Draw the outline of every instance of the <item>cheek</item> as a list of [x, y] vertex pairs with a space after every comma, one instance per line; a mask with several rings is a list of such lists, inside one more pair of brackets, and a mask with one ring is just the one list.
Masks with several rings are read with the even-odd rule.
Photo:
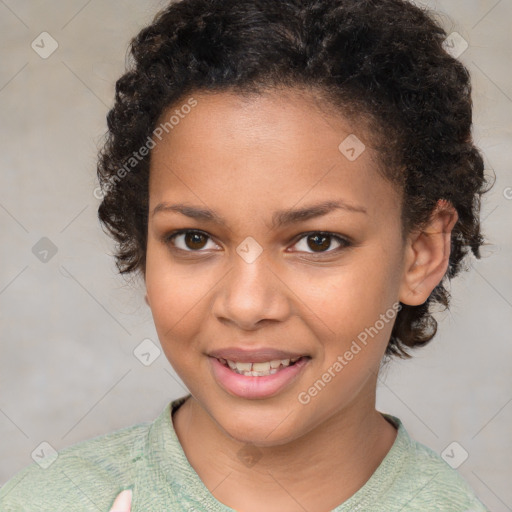
[[299, 299], [298, 303], [303, 305], [301, 315], [318, 323], [319, 329], [332, 336], [338, 335], [344, 338], [356, 335], [359, 330], [371, 325], [391, 306], [396, 295], [396, 283], [390, 268], [383, 262], [371, 261], [367, 258], [360, 257], [358, 261], [352, 261], [346, 265], [327, 269], [317, 269], [308, 273], [289, 277], [290, 286]]
[[[322, 346], [318, 353], [323, 360], [321, 364], [326, 369], [330, 369], [341, 378], [333, 380], [357, 384], [363, 373], [378, 368], [389, 338], [397, 312], [392, 306], [397, 302], [397, 274], [395, 260], [391, 253], [386, 258], [386, 251], [375, 243], [373, 248], [369, 247], [354, 253], [352, 257], [346, 259], [344, 265], [327, 269], [316, 269], [307, 275], [288, 275], [293, 282], [290, 287], [300, 299], [300, 310], [297, 314], [308, 324], [309, 328]], [[331, 367], [336, 363], [340, 355], [343, 369], [340, 373]]]
[[148, 241], [146, 271], [146, 288], [152, 311], [156, 321], [162, 325], [172, 326], [187, 316], [187, 312], [194, 313], [194, 305], [200, 306], [201, 300], [208, 288], [208, 275], [200, 270], [199, 266], [178, 264], [172, 260], [166, 247], [152, 240]]
[[188, 287], [183, 285], [180, 279], [163, 266], [155, 265], [147, 265], [146, 284], [154, 324], [161, 346], [166, 358], [182, 380], [188, 385], [188, 375], [193, 372], [194, 364], [194, 356], [199, 348], [193, 346], [196, 338], [195, 334], [198, 323], [194, 316], [198, 301], [195, 292]]
[[165, 249], [156, 248], [148, 241], [146, 269], [146, 288], [155, 326], [162, 344], [166, 344], [171, 340], [178, 342], [190, 324], [190, 320], [194, 315], [196, 310], [200, 305], [201, 295], [204, 295], [204, 288], [200, 285], [201, 281], [200, 276], [194, 275], [188, 270], [183, 271], [181, 266], [174, 264]]

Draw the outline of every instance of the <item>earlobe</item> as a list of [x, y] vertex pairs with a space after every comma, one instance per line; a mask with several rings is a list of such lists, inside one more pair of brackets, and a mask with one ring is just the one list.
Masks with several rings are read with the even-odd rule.
[[447, 200], [439, 200], [432, 214], [428, 225], [421, 230], [410, 233], [405, 250], [403, 275], [399, 298], [402, 303], [409, 305], [421, 305], [427, 300], [431, 292], [439, 283], [445, 274], [448, 267], [451, 247], [451, 232], [458, 219], [458, 215], [454, 207]]

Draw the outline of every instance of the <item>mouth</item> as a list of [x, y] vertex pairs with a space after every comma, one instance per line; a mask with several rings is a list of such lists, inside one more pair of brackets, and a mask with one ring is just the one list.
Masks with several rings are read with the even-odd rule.
[[247, 361], [249, 354], [245, 354], [242, 361], [210, 356], [210, 366], [214, 380], [225, 391], [235, 397], [254, 400], [270, 398], [290, 388], [300, 377], [309, 365], [311, 356], [296, 356], [284, 359], [274, 359], [255, 361]]
[[249, 377], [263, 377], [275, 374], [284, 369], [294, 365], [304, 359], [308, 359], [308, 356], [301, 356], [290, 359], [277, 359], [260, 362], [247, 362], [235, 361], [222, 358], [216, 358], [222, 365], [230, 369], [235, 373]]

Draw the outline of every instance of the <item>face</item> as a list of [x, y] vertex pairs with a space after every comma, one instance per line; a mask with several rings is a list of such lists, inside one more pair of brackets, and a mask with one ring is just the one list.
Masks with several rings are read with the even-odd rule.
[[[377, 372], [396, 316], [403, 265], [399, 194], [392, 185], [378, 175], [370, 139], [344, 118], [321, 112], [313, 97], [290, 91], [245, 98], [229, 93], [192, 96], [197, 103], [159, 140], [151, 155], [146, 279], [147, 297], [161, 344], [166, 356], [199, 405], [229, 437], [263, 446], [296, 440], [324, 422], [373, 410]], [[352, 133], [367, 147], [348, 143], [338, 147]], [[161, 117], [167, 121], [179, 105]]]

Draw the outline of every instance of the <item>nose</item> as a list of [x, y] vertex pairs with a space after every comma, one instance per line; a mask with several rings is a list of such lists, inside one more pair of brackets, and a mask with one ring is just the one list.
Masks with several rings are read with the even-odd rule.
[[285, 321], [290, 316], [290, 297], [291, 293], [278, 275], [277, 269], [273, 268], [264, 251], [254, 261], [248, 260], [238, 254], [234, 255], [232, 267], [220, 284], [217, 292], [214, 297], [212, 312], [219, 321], [232, 324], [242, 330], [255, 330], [266, 324]]

